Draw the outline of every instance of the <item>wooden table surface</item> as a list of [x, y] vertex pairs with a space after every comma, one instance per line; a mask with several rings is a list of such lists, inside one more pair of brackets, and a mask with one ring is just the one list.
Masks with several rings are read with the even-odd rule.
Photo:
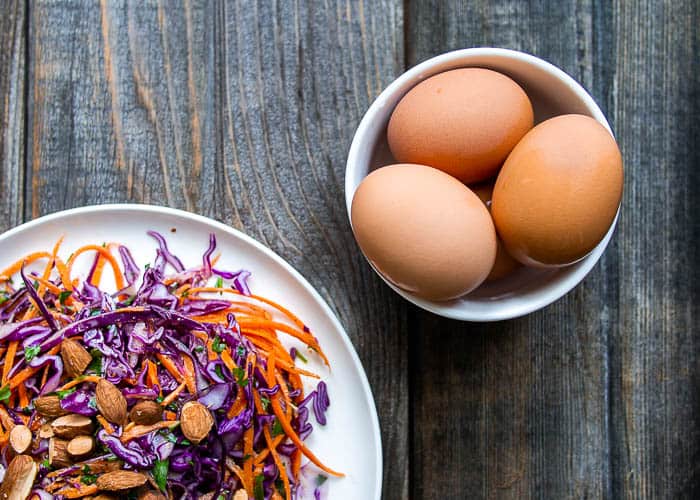
[[[329, 303], [347, 329], [368, 374], [378, 408], [384, 448], [384, 498], [698, 498], [700, 492], [700, 336], [698, 330], [698, 195], [700, 160], [700, 3], [696, 0], [429, 1], [303, 0], [155, 2], [4, 0], [0, 22], [0, 230], [60, 209], [96, 203], [143, 202], [182, 208], [226, 222], [268, 245], [299, 269]], [[568, 296], [540, 312], [514, 321], [473, 325], [442, 319], [403, 302], [373, 274], [356, 247], [345, 213], [343, 187], [345, 159], [355, 127], [378, 92], [409, 66], [450, 49], [484, 45], [514, 48], [533, 53], [563, 68], [590, 91], [608, 116], [623, 151], [626, 173], [622, 215], [613, 241], [596, 269]]]

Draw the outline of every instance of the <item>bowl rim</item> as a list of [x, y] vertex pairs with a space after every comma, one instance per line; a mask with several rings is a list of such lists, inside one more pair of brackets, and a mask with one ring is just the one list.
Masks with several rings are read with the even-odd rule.
[[[470, 67], [468, 59], [477, 56], [493, 57], [516, 60], [527, 63], [559, 80], [574, 92], [591, 116], [615, 136], [601, 109], [590, 94], [572, 77], [556, 66], [532, 54], [510, 49], [490, 47], [476, 47], [451, 51], [438, 55], [420, 63], [403, 73], [389, 84], [372, 103], [361, 120], [354, 134], [348, 154], [345, 175], [345, 192], [347, 216], [352, 229], [351, 205], [354, 194], [359, 184], [355, 182], [355, 174], [358, 169], [358, 159], [367, 146], [367, 137], [373, 124], [385, 107], [385, 102], [399, 92], [407, 83], [414, 82], [409, 88], [438, 73], [432, 70], [437, 66], [454, 64], [457, 69], [462, 61], [462, 67]], [[452, 302], [439, 302], [422, 299], [396, 286], [385, 278], [375, 267], [360, 248], [363, 256], [373, 269], [387, 285], [404, 298], [418, 307], [447, 318], [475, 322], [489, 322], [517, 318], [546, 307], [564, 296], [582, 281], [599, 260], [612, 237], [619, 217], [621, 201], [617, 212], [606, 234], [591, 252], [577, 262], [566, 267], [570, 272], [540, 287], [535, 296], [521, 302], [500, 308], [489, 307], [480, 312], [468, 311], [452, 306], [447, 306]], [[404, 96], [408, 89], [401, 92]]]

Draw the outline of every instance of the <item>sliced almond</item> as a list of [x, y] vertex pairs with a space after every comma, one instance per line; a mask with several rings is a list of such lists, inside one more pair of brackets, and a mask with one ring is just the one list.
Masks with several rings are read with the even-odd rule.
[[72, 464], [72, 460], [68, 454], [66, 448], [69, 441], [54, 437], [49, 439], [49, 463], [55, 467], [66, 467]]
[[199, 443], [207, 436], [211, 429], [214, 422], [210, 412], [203, 404], [194, 401], [190, 401], [183, 406], [181, 412], [181, 418], [180, 422], [182, 431], [186, 438], [195, 444]]
[[32, 442], [32, 434], [30, 429], [25, 425], [17, 425], [10, 430], [9, 441], [12, 447], [17, 454], [22, 454], [29, 448]]
[[0, 488], [0, 498], [10, 500], [24, 500], [28, 498], [30, 494], [38, 471], [37, 466], [33, 459], [27, 455], [17, 455], [10, 463], [6, 471], [4, 479]]
[[144, 485], [147, 481], [147, 476], [138, 472], [119, 470], [120, 471], [109, 472], [98, 477], [96, 483], [97, 488], [101, 490], [112, 491], [120, 491], [138, 487]]
[[235, 493], [233, 497], [233, 500], [248, 500], [248, 496], [246, 490], [242, 489], [238, 489]]
[[54, 436], [54, 432], [52, 427], [50, 423], [44, 423], [39, 429], [38, 434], [41, 439], [45, 439], [50, 438]]
[[123, 425], [127, 419], [127, 401], [119, 389], [113, 384], [105, 379], [100, 379], [96, 386], [96, 403], [98, 409], [105, 419], [112, 423], [119, 425]]
[[161, 493], [157, 491], [148, 489], [145, 487], [138, 492], [137, 500], [166, 500], [166, 497]]
[[49, 418], [56, 418], [68, 414], [69, 412], [63, 409], [60, 404], [59, 396], [53, 395], [49, 396], [40, 397], [34, 400], [34, 406], [38, 413], [43, 416]]
[[69, 414], [55, 419], [51, 424], [55, 435], [62, 438], [71, 439], [77, 436], [91, 434], [94, 428], [93, 422], [90, 418], [83, 415], [75, 414]]
[[154, 401], [143, 400], [134, 405], [129, 414], [130, 419], [135, 423], [141, 425], [151, 425], [162, 420], [163, 407]]
[[82, 375], [85, 370], [92, 360], [92, 357], [86, 349], [81, 344], [74, 340], [70, 339], [66, 339], [61, 344], [61, 348], [60, 353], [64, 363], [64, 369], [70, 378], [74, 378]]
[[80, 458], [85, 456], [92, 452], [94, 448], [94, 440], [92, 436], [88, 436], [78, 436], [69, 441], [66, 448], [68, 453], [74, 458]]

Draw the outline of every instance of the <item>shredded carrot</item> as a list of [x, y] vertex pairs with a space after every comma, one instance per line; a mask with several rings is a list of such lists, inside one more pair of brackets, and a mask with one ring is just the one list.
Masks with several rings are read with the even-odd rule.
[[16, 341], [11, 341], [8, 345], [7, 352], [5, 356], [5, 361], [3, 366], [2, 377], [2, 383], [3, 387], [6, 384], [14, 362], [18, 345], [18, 341], [14, 340]]
[[165, 355], [157, 352], [156, 356], [166, 370], [179, 382], [183, 382], [183, 375], [175, 364], [174, 361]]
[[80, 483], [76, 482], [78, 485], [78, 487], [71, 487], [58, 490], [56, 493], [61, 495], [64, 497], [69, 499], [80, 498], [97, 493], [99, 490], [97, 486], [93, 484], [91, 485], [84, 485]]
[[29, 406], [29, 402], [27, 394], [26, 387], [24, 384], [20, 384], [18, 387], [19, 406], [22, 408], [26, 408]]
[[188, 390], [192, 394], [196, 394], [197, 390], [195, 378], [195, 372], [194, 363], [189, 356], [183, 355], [182, 358], [185, 372], [184, 377]]
[[167, 396], [166, 396], [161, 403], [161, 406], [165, 407], [166, 406], [173, 402], [184, 389], [187, 385], [187, 383], [183, 381], [180, 385]]
[[164, 413], [164, 419], [166, 420], [173, 421], [177, 419], [177, 415], [176, 413], [172, 411], [166, 410]]
[[96, 383], [100, 381], [101, 377], [90, 375], [83, 375], [70, 381], [57, 390], [64, 391], [70, 389], [82, 383], [87, 382]]
[[100, 424], [108, 434], [112, 434], [115, 432], [113, 427], [112, 426], [102, 415], [98, 414], [96, 418]]
[[170, 421], [164, 420], [151, 425], [136, 425], [128, 430], [124, 429], [124, 433], [120, 439], [122, 443], [126, 443], [132, 440], [150, 433], [154, 431], [166, 428], [170, 428], [179, 424], [179, 421]]
[[4, 281], [8, 281], [11, 277], [19, 272], [23, 265], [28, 265], [38, 260], [43, 259], [51, 259], [52, 257], [51, 253], [43, 251], [41, 252], [35, 252], [28, 255], [17, 261], [8, 267], [0, 273], [0, 280]]
[[254, 430], [252, 425], [244, 431], [243, 442], [244, 440], [244, 454], [247, 458], [243, 465], [243, 474], [244, 478], [243, 481], [244, 485], [248, 485], [247, 492], [249, 496], [255, 495], [252, 489], [253, 482], [252, 477], [253, 461], [252, 457], [253, 453], [253, 444]]
[[[36, 373], [37, 373], [40, 368], [35, 368], [27, 366], [14, 375], [8, 382], [11, 390], [15, 389], [18, 385], [24, 382]], [[61, 346], [56, 346], [48, 351], [47, 352], [48, 355], [55, 355], [59, 350]]]
[[94, 251], [99, 253], [103, 258], [107, 260], [112, 268], [115, 279], [116, 286], [120, 290], [125, 287], [124, 279], [118, 263], [109, 250], [98, 245], [85, 245], [74, 252], [68, 260], [67, 267], [70, 272], [75, 261], [78, 256], [87, 251]]

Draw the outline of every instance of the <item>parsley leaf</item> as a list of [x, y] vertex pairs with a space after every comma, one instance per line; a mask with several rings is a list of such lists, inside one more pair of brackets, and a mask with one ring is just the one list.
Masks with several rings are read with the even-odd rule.
[[9, 300], [9, 296], [8, 292], [4, 291], [0, 291], [0, 305]]
[[284, 431], [281, 424], [278, 419], [275, 419], [271, 431], [272, 437], [275, 437], [284, 434]]
[[327, 481], [328, 477], [326, 476], [321, 475], [317, 475], [316, 480], [316, 485], [320, 487], [321, 486]]
[[212, 350], [217, 353], [220, 353], [224, 351], [226, 347], [226, 343], [218, 336], [217, 336], [213, 339], [212, 346]]
[[36, 357], [39, 353], [41, 349], [39, 345], [33, 345], [25, 348], [24, 355], [25, 361], [29, 362], [30, 361]]
[[236, 352], [239, 357], [244, 357], [246, 353], [246, 348], [245, 350], [244, 346], [239, 344], [236, 349]]
[[69, 389], [56, 391], [56, 395], [61, 399], [65, 398], [68, 395], [76, 391], [76, 387], [74, 387]]
[[65, 303], [70, 296], [72, 295], [72, 291], [66, 290], [59, 293], [59, 301], [61, 305], [65, 305]]
[[247, 379], [245, 377], [246, 374], [245, 370], [239, 367], [234, 367], [233, 369], [233, 373], [236, 379], [237, 384], [242, 387], [245, 387], [247, 383]]
[[306, 357], [302, 354], [301, 353], [301, 352], [297, 350], [296, 353], [296, 357], [298, 357], [302, 362], [307, 363], [308, 363], [308, 361]]
[[0, 401], [7, 401], [11, 395], [11, 391], [9, 385], [6, 385], [1, 388], [0, 389]]
[[255, 476], [254, 485], [254, 496], [255, 500], [264, 500], [264, 491], [263, 482], [264, 478], [262, 474], [258, 474], [260, 475]]
[[263, 410], [267, 411], [270, 403], [270, 400], [267, 398], [263, 396], [261, 396], [260, 399]]
[[156, 460], [152, 473], [156, 483], [162, 491], [166, 491], [167, 484], [167, 480], [169, 464], [169, 459], [163, 460]]
[[92, 372], [96, 374], [102, 374], [102, 353], [96, 349], [91, 349], [90, 353], [93, 359], [92, 360], [86, 369], [87, 371]]
[[80, 479], [81, 483], [85, 484], [86, 485], [91, 485], [95, 483], [97, 479], [98, 476], [93, 474], [83, 474]]
[[223, 288], [223, 278], [221, 277], [217, 277], [216, 284], [216, 288]]

